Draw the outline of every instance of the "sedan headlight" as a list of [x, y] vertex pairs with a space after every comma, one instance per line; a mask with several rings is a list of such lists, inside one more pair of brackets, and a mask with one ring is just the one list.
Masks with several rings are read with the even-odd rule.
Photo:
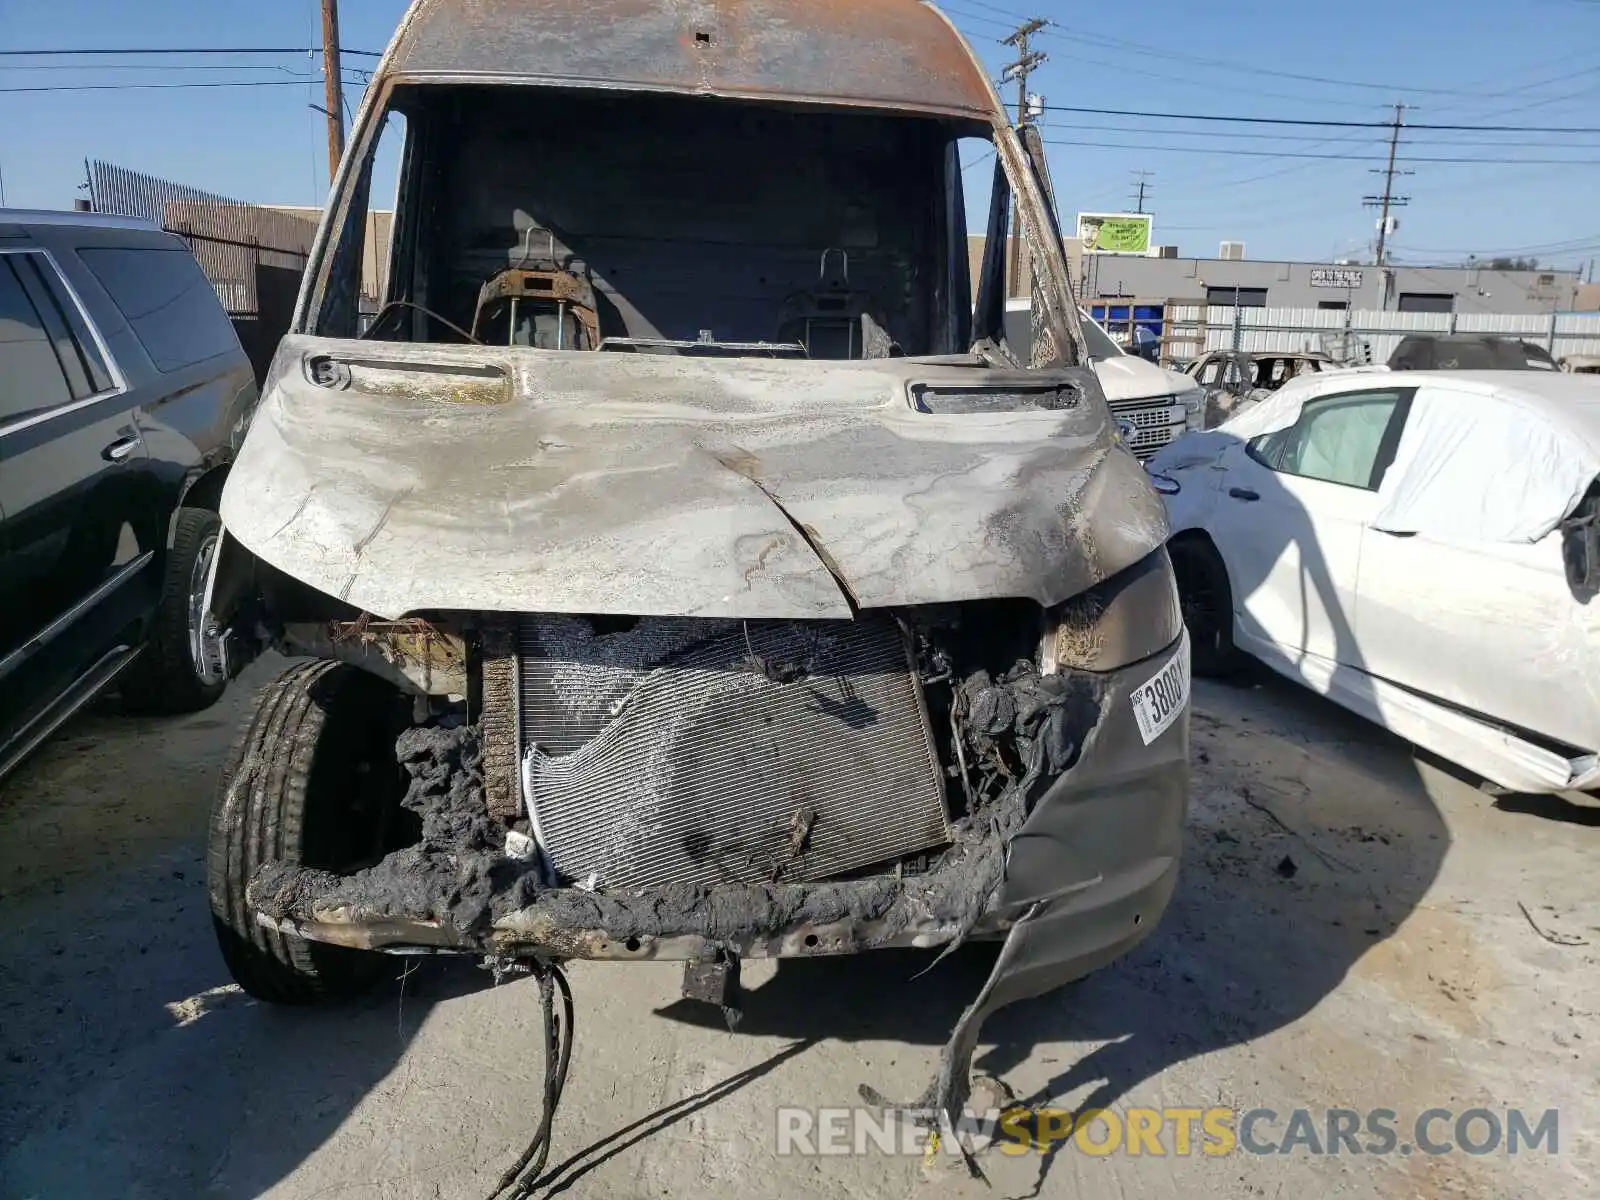
[[1183, 625], [1175, 579], [1167, 552], [1164, 546], [1133, 566], [1047, 611], [1041, 661], [1047, 673], [1066, 668], [1103, 672], [1134, 664], [1164, 651], [1181, 636]]

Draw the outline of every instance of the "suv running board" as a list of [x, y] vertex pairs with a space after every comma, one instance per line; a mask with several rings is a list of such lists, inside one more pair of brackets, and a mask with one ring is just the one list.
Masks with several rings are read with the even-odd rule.
[[0, 747], [0, 778], [1, 780], [46, 739], [90, 701], [142, 652], [143, 646], [120, 645], [110, 651], [88, 669], [50, 704], [27, 723], [10, 742]]

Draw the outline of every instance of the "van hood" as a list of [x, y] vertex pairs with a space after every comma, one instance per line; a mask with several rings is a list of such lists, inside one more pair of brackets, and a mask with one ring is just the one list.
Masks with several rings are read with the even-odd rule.
[[1100, 359], [1093, 363], [1094, 369], [1109, 402], [1162, 397], [1167, 397], [1198, 388], [1194, 380], [1178, 372], [1166, 370], [1142, 358], [1129, 355], [1114, 358]]
[[1118, 442], [1092, 380], [1084, 402], [1065, 410], [933, 415], [912, 408], [908, 384], [998, 384], [1018, 378], [952, 360], [829, 363], [372, 343], [289, 336], [279, 347], [257, 415], [228, 480], [221, 511], [228, 534], [272, 567], [374, 615], [392, 619], [427, 610], [848, 619], [857, 609], [1009, 597], [1056, 603], [1131, 565], [1164, 544], [1166, 513], [1137, 462]]

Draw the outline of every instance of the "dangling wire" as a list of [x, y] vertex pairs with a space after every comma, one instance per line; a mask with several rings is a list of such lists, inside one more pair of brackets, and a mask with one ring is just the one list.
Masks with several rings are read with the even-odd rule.
[[[554, 1119], [562, 1096], [570, 1062], [574, 1031], [574, 1007], [571, 989], [560, 965], [537, 961], [533, 968], [539, 983], [545, 1045], [545, 1067], [543, 1113], [539, 1126], [519, 1160], [503, 1174], [487, 1200], [526, 1200], [538, 1185], [549, 1157]], [[554, 992], [557, 987], [562, 994], [562, 1012], [559, 1019], [554, 1011]]]

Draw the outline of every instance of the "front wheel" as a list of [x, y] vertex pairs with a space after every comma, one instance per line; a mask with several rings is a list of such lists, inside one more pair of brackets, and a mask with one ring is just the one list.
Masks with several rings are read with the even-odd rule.
[[405, 705], [390, 686], [355, 667], [324, 661], [293, 665], [259, 695], [254, 713], [230, 753], [211, 816], [207, 868], [211, 914], [222, 955], [235, 981], [253, 997], [278, 1004], [305, 1005], [351, 995], [369, 986], [384, 969], [384, 954], [311, 942], [264, 927], [258, 921], [245, 893], [252, 877], [265, 862], [282, 862], [344, 874], [367, 867], [410, 838], [399, 802], [404, 788], [393, 745], [405, 721]]
[[228, 682], [222, 655], [220, 630], [204, 602], [211, 564], [219, 545], [222, 529], [219, 515], [207, 509], [183, 506], [176, 514], [161, 598], [145, 650], [124, 675], [121, 686], [124, 705], [132, 712], [170, 714], [195, 712], [211, 706], [222, 696]]
[[1193, 672], [1198, 676], [1216, 678], [1232, 674], [1239, 666], [1239, 655], [1233, 640], [1233, 611], [1230, 586], [1225, 566], [1215, 549], [1206, 541], [1191, 538], [1169, 544], [1169, 553], [1177, 583], [1183, 620], [1190, 634]]

